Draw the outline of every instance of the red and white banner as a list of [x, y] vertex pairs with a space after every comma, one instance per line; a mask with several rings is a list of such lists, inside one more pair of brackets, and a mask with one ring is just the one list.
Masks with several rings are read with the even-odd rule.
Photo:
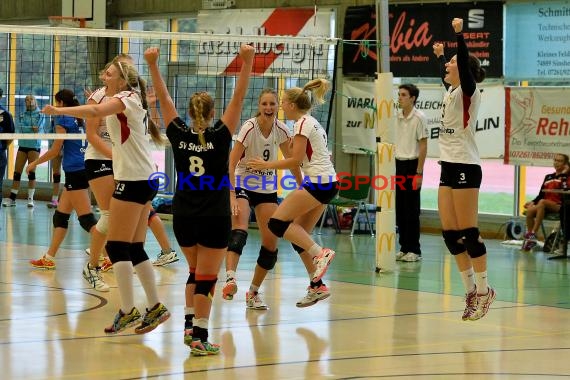
[[[315, 43], [313, 46], [296, 42], [289, 37], [314, 37], [329, 38], [333, 36], [331, 25], [335, 15], [332, 9], [319, 9], [315, 14], [315, 8], [268, 8], [264, 9], [236, 9], [200, 11], [198, 15], [198, 29], [200, 33], [228, 35], [228, 39], [223, 41], [215, 40], [201, 42], [199, 48], [199, 72], [211, 75], [235, 75], [241, 69], [241, 60], [236, 57], [242, 40], [231, 40], [232, 36], [250, 35], [256, 51], [253, 74], [267, 76], [304, 77], [308, 78], [319, 77], [328, 77], [332, 62], [328, 55], [331, 45]], [[283, 40], [263, 39], [264, 36], [283, 36]]]
[[507, 87], [505, 90], [506, 108], [505, 163], [510, 164], [551, 167], [553, 156], [557, 153], [569, 154], [570, 150], [570, 106], [568, 100], [570, 89], [558, 87], [543, 88], [539, 87]]

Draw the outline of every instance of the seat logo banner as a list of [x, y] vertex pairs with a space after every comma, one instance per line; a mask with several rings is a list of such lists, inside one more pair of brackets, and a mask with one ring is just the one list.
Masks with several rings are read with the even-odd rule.
[[[329, 74], [329, 51], [334, 48], [333, 42], [324, 43], [324, 39], [332, 37], [331, 23], [335, 16], [334, 11], [329, 9], [320, 9], [315, 13], [314, 8], [266, 8], [262, 9], [234, 9], [199, 11], [198, 16], [198, 31], [212, 36], [200, 41], [199, 48], [198, 72], [210, 75], [236, 75], [241, 70], [241, 59], [237, 56], [241, 43], [248, 42], [237, 38], [232, 40], [230, 36], [252, 35], [258, 37], [257, 42], [252, 41], [255, 52], [252, 74], [267, 76], [291, 76], [305, 78], [321, 77], [328, 78]], [[263, 41], [262, 36], [305, 37], [321, 37], [321, 42], [315, 40], [313, 45], [298, 43], [271, 38]], [[225, 35], [226, 39], [215, 39], [216, 35]]]

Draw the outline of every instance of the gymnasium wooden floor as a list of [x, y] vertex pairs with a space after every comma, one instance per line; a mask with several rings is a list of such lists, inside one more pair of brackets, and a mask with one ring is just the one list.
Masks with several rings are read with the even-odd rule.
[[[490, 263], [489, 278], [499, 294], [488, 315], [478, 322], [462, 322], [463, 292], [460, 278], [439, 236], [422, 235], [424, 259], [417, 263], [397, 263], [394, 273], [375, 274], [374, 240], [367, 235], [359, 235], [351, 239], [347, 234], [337, 235], [331, 230], [316, 239], [337, 251], [337, 256], [325, 278], [333, 294], [330, 298], [305, 309], [296, 308], [295, 302], [304, 295], [308, 281], [301, 262], [286, 242], [280, 244], [279, 262], [261, 290], [270, 309], [266, 311], [246, 311], [244, 300], [257, 256], [259, 238], [256, 230], [252, 230], [238, 270], [239, 291], [233, 301], [223, 301], [218, 283], [211, 319], [211, 341], [222, 344], [220, 356], [193, 357], [182, 341], [183, 325], [183, 293], [188, 271], [184, 260], [156, 270], [160, 295], [173, 314], [171, 319], [151, 333], [141, 336], [131, 333], [109, 337], [103, 333], [103, 327], [110, 323], [118, 307], [118, 293], [113, 273], [104, 274], [105, 280], [114, 287], [107, 293], [95, 292], [80, 275], [86, 259], [87, 236], [73, 216], [68, 236], [59, 254], [56, 271], [32, 270], [27, 261], [42, 254], [51, 236], [51, 214], [43, 202], [37, 202], [35, 209], [28, 210], [24, 201], [18, 201], [17, 207], [0, 209], [0, 379], [298, 379], [344, 379], [411, 378], [432, 379], [550, 378], [570, 376], [570, 303], [568, 260], [547, 260], [545, 253], [524, 254], [497, 241], [487, 241]], [[160, 249], [150, 232], [147, 247], [153, 257]], [[138, 308], [144, 309], [144, 295], [136, 280]], [[171, 236], [171, 224], [165, 222]]]

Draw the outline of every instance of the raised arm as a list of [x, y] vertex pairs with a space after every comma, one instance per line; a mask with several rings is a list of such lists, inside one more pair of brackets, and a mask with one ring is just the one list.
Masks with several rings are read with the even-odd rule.
[[241, 58], [242, 64], [234, 92], [228, 105], [221, 118], [220, 118], [228, 128], [231, 134], [233, 135], [240, 121], [240, 117], [244, 99], [248, 86], [252, 68], [254, 55], [254, 49], [251, 45], [241, 44], [239, 56]]
[[110, 115], [117, 114], [125, 110], [125, 105], [118, 98], [110, 98], [107, 102], [99, 104], [91, 104], [69, 107], [57, 107], [50, 105], [46, 105], [41, 112], [47, 115], [66, 115], [78, 118], [99, 118]]
[[144, 56], [149, 68], [151, 76], [153, 88], [157, 98], [160, 103], [161, 112], [165, 127], [167, 128], [173, 120], [179, 116], [174, 103], [169, 93], [163, 78], [162, 77], [158, 66], [159, 52], [159, 48], [155, 47], [150, 47], [145, 51]]
[[452, 25], [456, 34], [457, 44], [457, 64], [461, 87], [464, 94], [468, 96], [472, 96], [476, 89], [476, 82], [469, 67], [469, 52], [462, 33], [463, 24], [463, 20], [459, 18], [453, 18]]
[[441, 79], [446, 89], [451, 85], [447, 83], [446, 83], [444, 79], [446, 74], [446, 69], [445, 65], [447, 62], [447, 60], [444, 53], [444, 46], [442, 43], [436, 42], [433, 46], [434, 53], [438, 62], [438, 65]]

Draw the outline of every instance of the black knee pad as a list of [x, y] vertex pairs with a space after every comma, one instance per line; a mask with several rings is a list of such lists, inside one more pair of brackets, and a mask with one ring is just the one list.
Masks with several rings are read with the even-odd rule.
[[239, 229], [233, 229], [230, 233], [228, 244], [228, 250], [237, 253], [238, 255], [242, 255], [242, 250], [246, 243], [248, 234], [247, 231]]
[[283, 221], [278, 219], [272, 218], [270, 218], [268, 223], [268, 227], [271, 232], [276, 236], [280, 238], [282, 238], [291, 223], [291, 221]]
[[448, 249], [452, 255], [457, 255], [462, 253], [466, 251], [466, 247], [463, 243], [461, 233], [456, 230], [443, 230], [442, 233], [445, 243]]
[[79, 222], [81, 227], [86, 231], [89, 233], [90, 232], [92, 227], [96, 225], [97, 223], [98, 222], [93, 213], [88, 213], [90, 214], [85, 214], [78, 217]]
[[61, 181], [61, 174], [53, 174], [53, 183], [60, 183]]
[[187, 284], [195, 284], [196, 282], [195, 276], [195, 272], [190, 272], [189, 276], [188, 277], [186, 285]]
[[134, 242], [136, 243], [131, 243], [129, 250], [130, 258], [133, 264], [133, 266], [135, 266], [149, 259], [147, 254], [144, 248], [144, 243], [142, 242]]
[[[215, 286], [217, 281], [217, 279], [216, 275], [211, 275], [215, 278], [212, 279], [208, 279], [204, 280], [205, 279], [196, 280], [196, 283], [195, 294], [200, 294], [205, 296], [211, 299], [213, 299], [214, 294], [215, 290]], [[209, 276], [201, 276], [204, 277], [211, 277]]]
[[34, 172], [30, 172], [28, 175], [28, 179], [29, 181], [33, 181], [36, 180], [36, 173]]
[[301, 247], [293, 243], [291, 243], [291, 244], [293, 248], [298, 254], [302, 254], [305, 250]]
[[63, 228], [67, 229], [70, 216], [70, 214], [63, 213], [59, 211], [56, 209], [53, 216], [52, 220], [53, 222], [53, 226], [56, 228]]
[[124, 261], [131, 261], [130, 253], [130, 249], [131, 243], [127, 242], [119, 241], [108, 241], [105, 246], [105, 250], [107, 251], [109, 258], [113, 264], [117, 262]]
[[21, 179], [21, 174], [23, 173], [14, 171], [13, 176], [13, 181], [20, 181]]
[[279, 250], [271, 251], [262, 246], [261, 247], [259, 253], [258, 259], [257, 260], [257, 264], [262, 268], [268, 271], [273, 269], [277, 261], [277, 257], [278, 251]]
[[480, 233], [478, 228], [472, 227], [473, 228], [468, 228], [461, 231], [463, 236], [463, 241], [468, 253], [471, 258], [475, 258], [480, 257], [486, 254], [486, 248], [484, 242], [480, 238]]

